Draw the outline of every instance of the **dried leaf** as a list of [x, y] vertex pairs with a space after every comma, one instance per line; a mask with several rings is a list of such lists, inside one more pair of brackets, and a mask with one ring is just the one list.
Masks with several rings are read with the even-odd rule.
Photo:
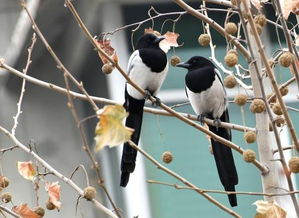
[[177, 40], [180, 35], [180, 34], [173, 32], [169, 32], [169, 31], [163, 35], [165, 38], [166, 39], [161, 42], [166, 43], [170, 44], [169, 45], [169, 46], [178, 47], [178, 45]]
[[33, 180], [33, 179], [36, 175], [36, 171], [34, 166], [33, 165], [31, 161], [27, 162], [22, 162], [18, 161], [17, 165], [18, 169], [18, 171], [25, 179], [29, 180]]
[[268, 2], [268, 0], [251, 0], [251, 2], [254, 6], [256, 9], [261, 10], [262, 7], [262, 3]]
[[280, 5], [281, 3], [283, 16], [285, 19], [289, 19], [288, 18], [291, 12], [295, 13], [296, 15], [299, 11], [299, 1], [297, 0], [280, 0]]
[[95, 134], [96, 134], [95, 138], [96, 144], [95, 150], [97, 151], [101, 150], [104, 146], [109, 145], [110, 147], [118, 145], [129, 140], [133, 131], [133, 129], [124, 126], [122, 122], [123, 122], [124, 117], [125, 118], [129, 115], [121, 105], [110, 105], [104, 107], [99, 114], [99, 121], [96, 127]]
[[27, 205], [28, 204], [22, 204], [18, 206], [14, 206], [12, 209], [12, 211], [16, 213], [22, 217], [23, 218], [40, 218], [40, 216], [30, 209]]
[[61, 205], [60, 198], [60, 185], [56, 182], [51, 183], [51, 184], [47, 182], [45, 188], [48, 193], [49, 197], [49, 201], [58, 209], [60, 209]]
[[148, 28], [144, 29], [144, 34], [146, 34], [151, 33], [156, 35], [157, 36], [161, 36], [161, 33], [157, 31], [152, 29], [153, 28]]
[[[96, 41], [100, 47], [107, 55], [111, 57], [114, 62], [118, 62], [118, 57], [115, 50], [111, 45], [111, 40], [109, 39], [105, 39], [103, 40], [96, 40]], [[98, 54], [100, 58], [103, 63], [103, 64], [110, 63], [110, 61], [103, 55], [99, 52], [98, 53]]]
[[261, 8], [261, 4], [260, 0], [251, 0], [251, 3], [254, 5], [256, 9], [260, 10]]
[[253, 203], [253, 205], [254, 203], [257, 207], [256, 211], [258, 212], [260, 218], [286, 218], [287, 213], [286, 212], [286, 211], [279, 206], [274, 200], [274, 202], [270, 202], [262, 200], [259, 200]]

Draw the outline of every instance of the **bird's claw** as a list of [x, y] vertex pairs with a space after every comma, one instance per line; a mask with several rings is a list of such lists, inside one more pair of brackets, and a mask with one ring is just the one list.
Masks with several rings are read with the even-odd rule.
[[159, 98], [155, 96], [152, 97], [155, 99], [152, 103], [153, 106], [157, 106], [157, 107], [161, 106], [161, 102], [160, 98]]
[[197, 116], [197, 119], [200, 123], [201, 121], [202, 126], [204, 124], [205, 120], [205, 115], [201, 114]]
[[147, 100], [148, 100], [152, 97], [155, 99], [152, 103], [153, 106], [160, 106], [161, 105], [161, 101], [160, 98], [157, 97], [152, 95], [150, 91], [149, 90], [145, 90], [145, 95], [144, 99]]
[[215, 118], [213, 122], [213, 123], [215, 126], [218, 131], [219, 126], [220, 128], [221, 120], [219, 118]]
[[150, 91], [149, 90], [145, 90], [145, 94], [144, 99], [145, 100], [151, 99], [150, 98], [152, 95]]

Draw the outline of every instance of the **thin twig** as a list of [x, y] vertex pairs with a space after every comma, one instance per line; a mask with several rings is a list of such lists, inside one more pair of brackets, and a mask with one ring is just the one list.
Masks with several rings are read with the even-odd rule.
[[[18, 123], [18, 119], [22, 112], [21, 110], [21, 106], [25, 91], [26, 81], [26, 79], [23, 79], [22, 84], [21, 90], [19, 98], [17, 105], [17, 112], [15, 116], [13, 117], [14, 123], [11, 131], [14, 136]], [[26, 75], [29, 67], [32, 61], [31, 60], [32, 51], [34, 47], [36, 40], [36, 36], [34, 32], [31, 41], [32, 39], [32, 42], [29, 48], [27, 49], [28, 53], [27, 61], [24, 69], [23, 70], [23, 74]]]
[[[120, 27], [108, 32], [102, 32], [100, 36], [112, 35], [119, 31], [120, 31], [124, 30], [128, 28], [138, 26], [132, 31], [135, 31], [143, 24], [147, 22], [161, 17], [177, 15], [180, 16], [186, 15], [189, 12], [183, 11], [174, 12], [160, 13], [156, 11], [155, 11], [157, 14], [141, 21], [133, 23]], [[201, 12], [204, 10], [206, 10], [218, 12], [225, 12], [229, 9], [211, 8], [207, 8], [203, 9], [198, 9], [195, 11]], [[236, 11], [232, 11], [232, 13], [239, 13]]]
[[[294, 50], [293, 45], [291, 35], [288, 28], [286, 21], [283, 16], [282, 9], [282, 7], [279, 0], [274, 0], [275, 9], [278, 13], [278, 16], [282, 25], [283, 29], [283, 32], [286, 40], [289, 51], [290, 52], [294, 54], [295, 54], [296, 59], [298, 59], [297, 55], [296, 47]], [[295, 77], [297, 81], [297, 84], [299, 90], [299, 74], [297, 64], [298, 63], [294, 62], [292, 64], [292, 69], [293, 67]], [[299, 142], [295, 143], [298, 150], [299, 150]], [[299, 214], [299, 211], [298, 212]]]
[[74, 175], [78, 170], [80, 167], [82, 169], [85, 175], [87, 185], [85, 186], [90, 186], [90, 184], [88, 174], [84, 166], [84, 165], [81, 164], [75, 168], [70, 177], [71, 180]]
[[[12, 73], [19, 77], [26, 79], [27, 81], [42, 87], [47, 88], [53, 91], [55, 91], [62, 94], [67, 95], [68, 93], [67, 89], [61, 87], [38, 79], [34, 77], [27, 75], [25, 75], [19, 71], [5, 64], [3, 59], [0, 59], [0, 68], [6, 69], [7, 71]], [[235, 124], [223, 122], [221, 122], [219, 127], [230, 128], [236, 130], [245, 132], [246, 131], [255, 131], [255, 128], [252, 128]], [[150, 113], [158, 115], [169, 116], [174, 116], [174, 115], [164, 110], [157, 109], [149, 107], [144, 107], [144, 111], [148, 113]], [[94, 96], [90, 96], [90, 97], [93, 101], [97, 103], [108, 104], [123, 104], [109, 99]], [[88, 101], [87, 97], [84, 95], [73, 91], [69, 91], [69, 93], [74, 99], [78, 99]], [[185, 113], [178, 113], [185, 117], [191, 120], [197, 121], [197, 116]], [[215, 125], [215, 121], [214, 123], [213, 120], [205, 118], [205, 122], [210, 125]]]
[[157, 166], [157, 168], [165, 172], [173, 177], [177, 179], [189, 187], [195, 188], [193, 189], [209, 201], [214, 204], [221, 209], [235, 217], [241, 217], [241, 216], [232, 210], [228, 208], [206, 193], [200, 191], [200, 189], [196, 186], [190, 182], [173, 171], [162, 165], [156, 160], [141, 148], [131, 141], [128, 142], [131, 147], [138, 151], [145, 157], [155, 165]]
[[236, 46], [246, 59], [250, 59], [250, 55], [246, 48], [243, 47], [236, 37], [231, 36], [231, 35], [226, 33], [223, 27], [221, 26], [213, 20], [207, 17], [203, 14], [197, 11], [193, 8], [191, 7], [183, 1], [181, 0], [173, 0], [173, 2], [174, 2], [189, 13], [195, 17], [207, 23], [219, 33], [230, 41]]
[[53, 58], [57, 64], [58, 69], [59, 69], [68, 76], [71, 80], [79, 89], [87, 98], [89, 102], [92, 106], [94, 110], [94, 111], [98, 111], [99, 109], [95, 103], [91, 100], [88, 93], [85, 89], [82, 83], [83, 82], [78, 82], [73, 76], [67, 69], [55, 53], [47, 41], [45, 37], [44, 37], [36, 23], [28, 9], [26, 4], [24, 0], [19, 0], [21, 1], [21, 5], [26, 12], [31, 21], [33, 30], [34, 30], [42, 41], [46, 48]]
[[[6, 129], [4, 127], [0, 126], [0, 131], [4, 133], [13, 143], [25, 152], [30, 155], [44, 167], [51, 172], [58, 178], [60, 179], [67, 184], [76, 191], [77, 191], [79, 195], [83, 196], [83, 191], [76, 183], [65, 176], [53, 167], [37, 154], [34, 151], [23, 144], [13, 135]], [[114, 218], [118, 218], [114, 213], [103, 205], [98, 201], [94, 199], [91, 201], [96, 207], [109, 216]]]
[[[229, 195], [230, 194], [245, 195], [264, 196], [272, 197], [275, 196], [284, 196], [292, 194], [297, 194], [299, 193], [298, 189], [297, 191], [290, 192], [288, 191], [284, 193], [268, 193], [254, 192], [250, 192], [236, 191], [238, 192], [226, 191], [216, 190], [204, 189], [198, 188], [198, 191], [205, 193], [212, 193], [221, 194], [225, 194]], [[196, 189], [191, 187], [185, 186], [181, 186], [177, 184], [173, 184], [164, 182], [151, 180], [147, 180], [148, 183], [153, 184], [157, 184], [169, 186], [173, 187], [177, 189], [185, 189], [194, 190]]]
[[[221, 69], [221, 71], [229, 75], [234, 75], [234, 72], [225, 68], [223, 64], [219, 61], [217, 59], [215, 55], [215, 45], [213, 45], [212, 34], [211, 36], [209, 25], [210, 24], [206, 23], [205, 28], [206, 29], [208, 36], [209, 34], [211, 39], [209, 44], [211, 52], [211, 57], [210, 57], [213, 62]], [[250, 86], [246, 84], [241, 80], [235, 76], [236, 80], [240, 86], [247, 90], [252, 90], [252, 86]], [[207, 18], [208, 16], [208, 15], [206, 11], [204, 11], [204, 14]]]
[[4, 152], [15, 150], [13, 149], [18, 148], [18, 146], [12, 146], [7, 148], [1, 149], [0, 150], [1, 153], [6, 153]]
[[[98, 179], [97, 184], [102, 188], [106, 195], [110, 203], [114, 209], [118, 217], [122, 217], [121, 216], [112, 198], [105, 185], [103, 181], [104, 181], [101, 175], [99, 165], [97, 161], [95, 159], [90, 149], [85, 131], [84, 130], [84, 126], [80, 125], [80, 121], [79, 116], [74, 105], [73, 99], [71, 95], [70, 94], [70, 87], [68, 79], [68, 75], [65, 73], [64, 75], [65, 85], [66, 83], [68, 102], [68, 106], [71, 112], [76, 124], [80, 134], [83, 144], [83, 150], [86, 151], [86, 152], [90, 159], [97, 175]], [[89, 185], [88, 174], [87, 176], [87, 182]], [[90, 97], [88, 98], [92, 100]]]
[[19, 218], [23, 218], [17, 214], [10, 209], [4, 206], [0, 205], [0, 211], [3, 211], [13, 216], [14, 217]]
[[[288, 150], [295, 149], [295, 148], [292, 144], [291, 146], [283, 147], [282, 146], [282, 150]], [[273, 152], [273, 154], [279, 152], [279, 150], [278, 149], [274, 149]]]
[[[295, 79], [297, 78], [293, 77], [287, 81], [279, 86], [279, 90], [280, 90], [288, 86], [295, 81], [297, 80]], [[269, 103], [270, 102], [276, 97], [276, 94], [274, 93], [267, 99]]]

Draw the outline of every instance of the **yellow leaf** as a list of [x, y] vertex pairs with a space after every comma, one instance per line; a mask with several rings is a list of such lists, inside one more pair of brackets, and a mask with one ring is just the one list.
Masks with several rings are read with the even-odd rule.
[[254, 204], [257, 206], [256, 212], [257, 211], [259, 215], [259, 218], [286, 218], [287, 213], [286, 212], [286, 211], [279, 206], [274, 200], [274, 202], [270, 202], [262, 200], [259, 200], [253, 203]]
[[50, 184], [47, 181], [45, 188], [48, 193], [49, 197], [49, 201], [58, 209], [60, 209], [61, 205], [60, 198], [60, 184], [59, 186], [58, 182], [54, 182]]
[[18, 169], [18, 171], [25, 179], [29, 180], [33, 180], [33, 179], [36, 175], [36, 171], [34, 166], [33, 165], [31, 161], [27, 162], [24, 162], [18, 161], [17, 165]]
[[19, 215], [23, 218], [40, 218], [40, 216], [30, 209], [27, 205], [28, 204], [22, 204], [18, 206], [15, 206], [12, 208], [12, 212], [13, 211]]
[[118, 145], [129, 140], [130, 140], [131, 134], [132, 136], [133, 129], [127, 127], [122, 124], [123, 120], [129, 115], [121, 105], [110, 105], [104, 107], [99, 114], [99, 121], [96, 127], [95, 132], [95, 137], [96, 145], [95, 150], [97, 151], [101, 150], [104, 146], [110, 146], [110, 147]]

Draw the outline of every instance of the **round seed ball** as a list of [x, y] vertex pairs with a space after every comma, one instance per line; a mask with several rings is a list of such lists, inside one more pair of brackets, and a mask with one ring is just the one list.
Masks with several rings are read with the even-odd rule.
[[237, 4], [237, 0], [230, 0], [232, 4], [236, 6]]
[[264, 101], [260, 99], [254, 99], [251, 104], [250, 107], [251, 112], [254, 113], [263, 113], [261, 112], [265, 111], [266, 106], [265, 105]]
[[0, 177], [0, 187], [2, 188], [6, 188], [9, 184], [10, 182], [8, 178], [4, 176], [2, 177]]
[[232, 22], [229, 22], [225, 24], [225, 29], [226, 33], [233, 35], [235, 35], [237, 32], [238, 28], [236, 24]]
[[253, 131], [249, 131], [244, 134], [244, 138], [247, 143], [254, 143], [256, 141], [256, 137], [257, 137], [255, 132]]
[[172, 56], [170, 59], [170, 63], [172, 66], [176, 66], [177, 64], [181, 62], [181, 61], [180, 57], [176, 56]]
[[284, 52], [279, 58], [279, 62], [281, 66], [286, 67], [288, 67], [294, 62], [295, 58], [293, 54], [289, 52]]
[[110, 74], [113, 70], [114, 68], [111, 64], [107, 63], [108, 64], [104, 64], [102, 67], [102, 72], [106, 74]]
[[238, 56], [236, 52], [233, 52], [229, 51], [224, 58], [224, 60], [226, 64], [228, 67], [232, 67], [236, 65], [237, 63], [238, 65]]
[[237, 105], [242, 106], [246, 104], [247, 100], [247, 95], [243, 94], [238, 94], [234, 97], [234, 101]]
[[167, 151], [162, 154], [162, 159], [164, 163], [168, 163], [167, 164], [172, 162], [173, 158], [173, 154], [171, 152]]
[[232, 75], [228, 75], [230, 76], [225, 77], [224, 81], [222, 82], [224, 82], [224, 86], [228, 88], [232, 88], [236, 86], [237, 82], [234, 76]]
[[256, 155], [254, 151], [250, 149], [248, 149], [244, 151], [243, 154], [243, 158], [245, 162], [249, 162], [249, 163], [253, 162], [256, 158]]
[[46, 207], [48, 210], [54, 210], [56, 207], [52, 202], [48, 201], [47, 200]]
[[7, 193], [3, 193], [2, 192], [1, 197], [2, 202], [7, 203], [9, 203], [11, 201], [12, 197], [10, 193], [6, 192]]
[[199, 44], [202, 46], [208, 46], [211, 40], [210, 35], [208, 34], [201, 34], [198, 39]]
[[282, 96], [283, 96], [287, 95], [289, 90], [288, 91], [288, 87], [284, 87], [280, 89], [280, 92]]
[[93, 186], [89, 186], [85, 188], [84, 191], [83, 196], [86, 200], [90, 201], [95, 198], [96, 194], [96, 190]]
[[267, 22], [265, 15], [261, 14], [259, 14], [255, 16], [254, 21], [255, 23], [261, 25], [259, 26], [264, 26]]
[[[275, 103], [276, 101], [276, 94], [271, 100], [271, 101], [268, 102], [270, 103]], [[271, 98], [270, 97], [274, 94], [268, 94], [267, 96], [267, 100]]]
[[293, 157], [289, 160], [288, 165], [289, 167], [291, 172], [294, 173], [299, 173], [299, 157]]
[[278, 127], [282, 127], [285, 123], [285, 119], [281, 116], [277, 116], [274, 121], [275, 121], [275, 125]]
[[281, 107], [279, 103], [275, 103], [272, 107], [272, 109], [274, 113], [274, 114], [278, 115], [282, 115], [283, 113]]
[[45, 215], [45, 211], [44, 208], [40, 207], [36, 207], [35, 209], [34, 207], [34, 212], [41, 217], [43, 217]]

